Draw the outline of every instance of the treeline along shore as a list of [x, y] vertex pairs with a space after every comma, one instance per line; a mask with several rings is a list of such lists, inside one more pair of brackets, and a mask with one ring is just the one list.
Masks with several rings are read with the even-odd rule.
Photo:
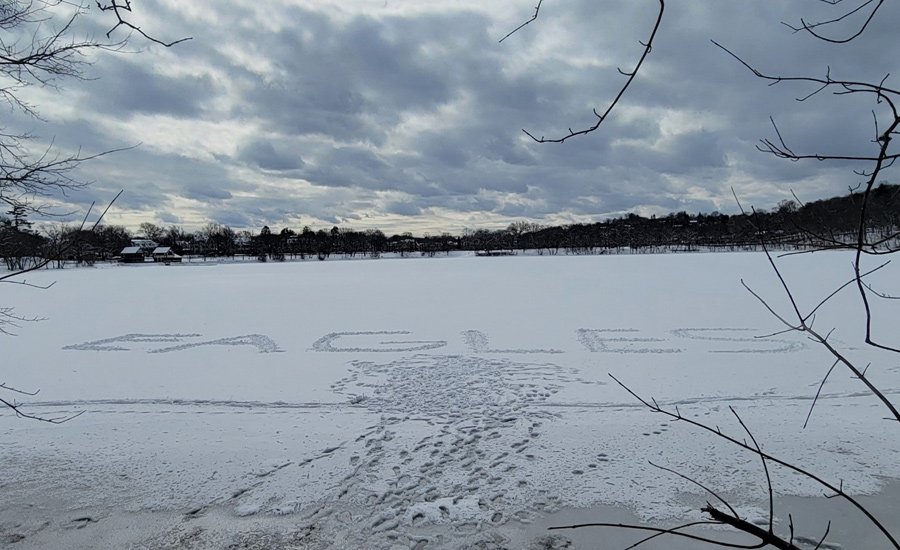
[[[22, 269], [44, 262], [49, 267], [62, 267], [67, 261], [86, 264], [120, 259], [124, 249], [140, 249], [150, 261], [154, 250], [165, 248], [170, 259], [184, 256], [205, 258], [242, 257], [266, 261], [293, 259], [326, 259], [335, 255], [350, 257], [378, 257], [383, 254], [430, 256], [468, 250], [483, 255], [505, 255], [527, 250], [540, 255], [754, 250], [764, 244], [777, 249], [806, 250], [853, 248], [860, 223], [859, 192], [802, 204], [786, 199], [770, 210], [757, 210], [737, 214], [676, 212], [663, 216], [645, 217], [634, 213], [594, 223], [548, 226], [519, 220], [500, 230], [474, 229], [457, 236], [449, 233], [417, 236], [407, 233], [388, 236], [378, 229], [358, 230], [341, 227], [314, 230], [310, 228], [274, 230], [265, 225], [259, 231], [235, 230], [220, 223], [210, 223], [193, 233], [176, 226], [163, 227], [144, 222], [136, 233], [117, 225], [100, 225], [92, 230], [56, 224], [35, 231], [24, 210], [14, 208], [0, 218], [0, 252], [9, 270]], [[873, 189], [865, 215], [866, 234], [870, 242], [884, 249], [900, 244], [900, 185], [883, 183]]]

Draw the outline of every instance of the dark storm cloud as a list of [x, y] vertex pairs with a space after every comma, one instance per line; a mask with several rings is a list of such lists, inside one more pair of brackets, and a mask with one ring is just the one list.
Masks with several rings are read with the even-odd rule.
[[158, 215], [160, 221], [166, 224], [170, 224], [175, 225], [181, 223], [181, 218], [166, 212], [165, 212]]
[[720, 144], [718, 136], [708, 131], [700, 131], [677, 135], [664, 141], [661, 145], [650, 150], [639, 145], [622, 145], [614, 148], [615, 160], [623, 165], [637, 164], [663, 174], [683, 174], [707, 168], [721, 168], [725, 166], [725, 154]]
[[408, 216], [413, 216], [421, 213], [422, 209], [414, 204], [407, 202], [394, 202], [396, 203], [391, 203], [386, 206], [386, 211], [393, 214]]
[[337, 147], [324, 154], [315, 167], [303, 172], [304, 177], [321, 185], [332, 187], [362, 187], [372, 189], [389, 189], [394, 188], [392, 167], [370, 150], [359, 147]]
[[203, 103], [214, 94], [214, 85], [208, 77], [198, 76], [171, 77], [148, 71], [139, 58], [134, 56], [124, 58], [106, 54], [102, 60], [104, 66], [102, 79], [91, 81], [85, 86], [90, 98], [86, 105], [99, 113], [108, 113], [118, 116], [128, 116], [135, 113], [146, 114], [162, 114], [180, 117], [198, 117], [201, 113]]
[[182, 196], [184, 197], [201, 201], [213, 201], [226, 200], [232, 198], [232, 194], [228, 191], [214, 186], [210, 186], [195, 184], [188, 184], [185, 189]]
[[360, 15], [347, 22], [339, 23], [321, 14], [296, 7], [290, 10], [290, 17], [297, 23], [275, 34], [256, 37], [256, 46], [264, 51], [282, 76], [278, 80], [261, 84], [255, 80], [244, 81], [243, 98], [239, 109], [244, 115], [261, 117], [275, 128], [290, 134], [321, 134], [344, 140], [366, 140], [380, 143], [386, 129], [397, 122], [400, 112], [405, 109], [427, 109], [450, 98], [452, 75], [422, 51], [424, 45], [450, 39], [451, 30], [468, 24], [468, 18], [451, 17], [427, 17], [415, 20], [389, 18], [383, 21]]
[[[151, 182], [145, 182], [139, 186], [129, 186], [129, 189], [116, 201], [116, 208], [125, 208], [135, 210], [142, 210], [147, 209], [154, 210], [160, 207], [161, 203], [165, 200], [165, 194], [160, 188]], [[92, 201], [97, 199], [91, 198]]]
[[300, 155], [283, 147], [279, 144], [277, 148], [270, 140], [260, 139], [246, 144], [239, 149], [236, 158], [260, 169], [278, 172], [300, 170], [305, 164]]
[[[180, 155], [161, 154], [145, 151], [142, 146], [131, 150], [113, 154], [86, 164], [80, 172], [84, 178], [90, 178], [94, 183], [70, 197], [82, 212], [92, 202], [102, 205], [107, 204], [119, 190], [125, 190], [112, 209], [113, 214], [121, 210], [146, 211], [148, 221], [156, 218], [165, 223], [185, 223], [185, 217], [179, 209], [183, 199], [197, 201], [205, 207], [219, 211], [228, 203], [234, 190], [253, 187], [234, 181], [221, 164], [204, 162]], [[212, 222], [216, 217], [210, 216], [205, 219]]]
[[218, 212], [216, 218], [217, 222], [228, 226], [241, 228], [242, 227], [254, 227], [259, 225], [243, 212], [225, 209]]
[[[111, 186], [98, 183], [79, 189], [69, 191], [66, 196], [67, 201], [73, 208], [68, 211], [73, 213], [66, 221], [71, 221], [84, 216], [91, 204], [105, 205], [114, 198], [119, 190]], [[141, 211], [146, 210], [152, 210], [159, 206], [165, 199], [165, 195], [159, 187], [150, 182], [145, 182], [139, 186], [132, 186], [117, 199], [115, 203], [116, 208]]]

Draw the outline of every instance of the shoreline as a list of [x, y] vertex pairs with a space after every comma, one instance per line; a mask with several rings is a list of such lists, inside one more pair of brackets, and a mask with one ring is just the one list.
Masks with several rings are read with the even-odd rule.
[[[566, 508], [550, 513], [540, 512], [529, 518], [511, 518], [499, 526], [480, 522], [458, 522], [420, 526], [404, 525], [370, 540], [354, 537], [352, 510], [326, 510], [316, 518], [306, 518], [300, 513], [291, 515], [255, 514], [243, 517], [223, 505], [186, 511], [130, 511], [97, 507], [69, 509], [60, 501], [50, 509], [48, 503], [39, 506], [11, 507], [0, 510], [0, 542], [18, 550], [44, 549], [137, 548], [151, 550], [175, 548], [259, 548], [409, 548], [414, 549], [483, 547], [496, 549], [535, 548], [561, 548], [578, 549], [597, 548], [599, 540], [608, 549], [626, 548], [653, 533], [609, 527], [549, 530], [550, 527], [597, 522], [673, 527], [682, 522], [673, 520], [650, 524], [641, 521], [634, 511], [626, 507], [600, 504], [584, 508]], [[788, 513], [792, 518], [797, 546], [814, 548], [830, 524], [829, 535], [820, 548], [834, 550], [846, 548], [886, 549], [891, 546], [881, 533], [845, 502], [830, 498], [782, 496], [775, 501], [776, 533], [786, 534], [789, 528]], [[878, 494], [857, 497], [890, 530], [900, 529], [900, 480], [889, 480]], [[641, 546], [647, 550], [691, 550], [701, 543], [681, 537], [662, 536]], [[751, 543], [753, 538], [719, 527], [705, 527], [692, 532], [732, 543]], [[705, 500], [697, 495], [684, 495], [682, 500], [699, 508]], [[342, 514], [344, 530], [331, 521], [332, 514]], [[683, 518], [685, 522], [699, 520], [699, 513]], [[755, 502], [756, 507], [767, 507], [767, 502]], [[756, 519], [765, 528], [765, 517]]]
[[[837, 498], [788, 496], [775, 496], [775, 533], [789, 538], [790, 523], [792, 518], [796, 545], [802, 548], [815, 548], [827, 531], [828, 535], [819, 548], [834, 550], [854, 548], [877, 550], [893, 548], [883, 534], [859, 511], [847, 502]], [[599, 505], [583, 509], [569, 508], [542, 517], [524, 529], [523, 542], [545, 533], [564, 537], [571, 541], [573, 549], [597, 548], [597, 541], [602, 540], [605, 548], [615, 549], [627, 547], [654, 533], [610, 527], [588, 527], [548, 531], [550, 527], [602, 522], [671, 528], [686, 522], [700, 520], [699, 508], [705, 504], [706, 499], [698, 495], [683, 495], [684, 502], [693, 504], [696, 514], [677, 520], [667, 520], [648, 524], [640, 519], [633, 509], [617, 506]], [[887, 479], [879, 493], [853, 496], [864, 506], [896, 537], [900, 534], [900, 479]], [[703, 544], [682, 537], [665, 535], [639, 546], [645, 550], [692, 550]], [[752, 543], [758, 540], [725, 527], [701, 527], [693, 532], [730, 543]], [[768, 501], [756, 501], [753, 506], [761, 511], [768, 508]], [[767, 523], [765, 514], [752, 520], [766, 529]], [[748, 509], [748, 505], [735, 505], [736, 499], [732, 502], [740, 513]]]

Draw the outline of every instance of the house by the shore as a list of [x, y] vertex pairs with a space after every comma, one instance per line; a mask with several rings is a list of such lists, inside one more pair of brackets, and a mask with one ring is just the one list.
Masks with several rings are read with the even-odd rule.
[[143, 263], [145, 260], [145, 256], [143, 250], [137, 246], [130, 246], [124, 248], [119, 255], [119, 262], [124, 263]]
[[152, 258], [154, 262], [171, 263], [179, 263], [182, 261], [182, 257], [173, 251], [171, 247], [165, 246], [157, 247], [152, 251]]

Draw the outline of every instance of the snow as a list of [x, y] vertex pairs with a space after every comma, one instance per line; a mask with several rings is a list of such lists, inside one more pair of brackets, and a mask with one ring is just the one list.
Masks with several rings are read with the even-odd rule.
[[244, 517], [254, 515], [260, 512], [262, 505], [255, 503], [242, 503], [235, 508], [235, 514], [240, 517]]
[[478, 520], [479, 521], [490, 521], [489, 515], [479, 506], [479, 498], [476, 494], [470, 496], [453, 498], [449, 497], [441, 498], [431, 502], [420, 502], [410, 505], [404, 516], [403, 522], [414, 525], [421, 521], [437, 524]]
[[[859, 382], [838, 369], [829, 379], [807, 429], [801, 428], [819, 384], [832, 363], [827, 353], [796, 333], [758, 339], [783, 328], [740, 283], [742, 279], [785, 315], [791, 311], [764, 256], [756, 253], [570, 257], [450, 257], [426, 259], [85, 268], [29, 274], [30, 283], [58, 282], [46, 292], [18, 286], [4, 288], [4, 305], [47, 320], [22, 326], [17, 337], [0, 340], [0, 379], [21, 389], [41, 389], [36, 397], [19, 396], [32, 414], [85, 414], [57, 427], [0, 415], [0, 454], [5, 498], [0, 505], [0, 531], [28, 532], [26, 539], [64, 548], [65, 520], [92, 514], [106, 518], [151, 512], [159, 517], [228, 517], [257, 522], [274, 538], [279, 516], [315, 531], [325, 546], [414, 547], [420, 540], [459, 545], [500, 537], [566, 507], [625, 505], [646, 520], [689, 516], [699, 489], [650, 465], [649, 461], [680, 471], [735, 497], [750, 517], [764, 517], [765, 480], [758, 459], [709, 435], [649, 412], [609, 378], [611, 373], [641, 395], [743, 437], [728, 406], [735, 407], [767, 451], [803, 465], [854, 493], [876, 493], [887, 478], [900, 476], [896, 438], [885, 437], [884, 410]], [[898, 360], [861, 345], [861, 310], [850, 287], [817, 313], [816, 326], [858, 362], [893, 399], [900, 390]], [[780, 259], [800, 305], [808, 309], [852, 275], [847, 254], [829, 253]], [[779, 494], [820, 496], [821, 488], [777, 468], [772, 478]], [[876, 306], [876, 336], [892, 338], [898, 317], [880, 302]], [[175, 518], [154, 531], [174, 541], [193, 533]], [[898, 278], [891, 264], [873, 275], [872, 284], [883, 285]], [[102, 532], [104, 521], [83, 526]]]

